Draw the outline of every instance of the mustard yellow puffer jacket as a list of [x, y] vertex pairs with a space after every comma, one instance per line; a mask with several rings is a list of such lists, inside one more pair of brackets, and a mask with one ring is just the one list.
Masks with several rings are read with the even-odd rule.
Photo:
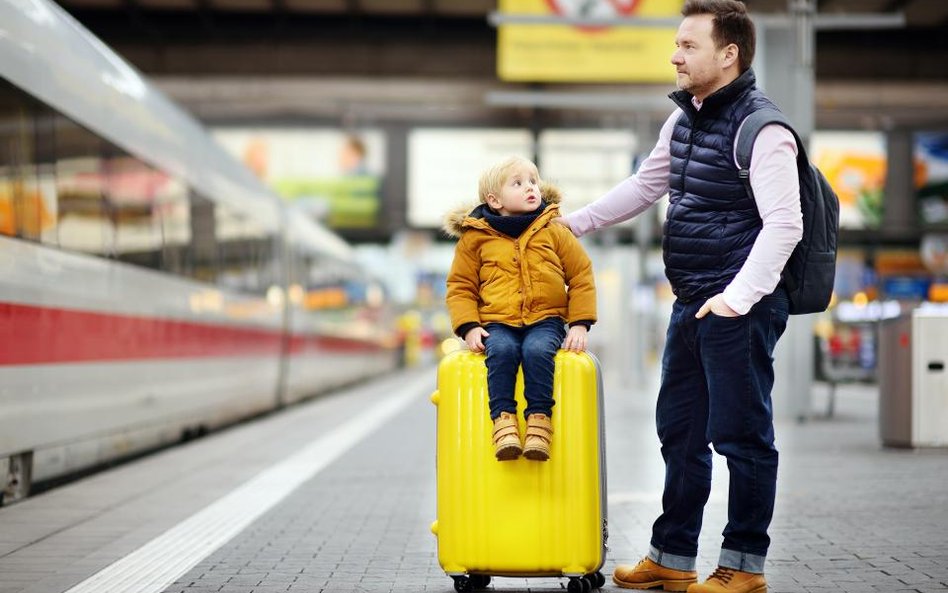
[[471, 209], [456, 210], [445, 217], [444, 231], [450, 235], [460, 237], [447, 281], [446, 302], [454, 330], [472, 322], [482, 325], [493, 322], [516, 326], [528, 325], [553, 316], [561, 317], [569, 323], [586, 320], [594, 322], [596, 318], [596, 297], [592, 265], [582, 246], [566, 226], [550, 222], [559, 214], [560, 191], [545, 183], [540, 189], [546, 208], [517, 239], [493, 229], [485, 219], [470, 216]]

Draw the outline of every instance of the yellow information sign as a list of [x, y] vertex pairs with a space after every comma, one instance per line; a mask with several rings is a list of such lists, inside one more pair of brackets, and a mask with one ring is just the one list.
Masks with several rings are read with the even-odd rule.
[[[675, 68], [669, 63], [673, 52], [676, 27], [661, 28], [599, 25], [521, 24], [501, 24], [498, 29], [497, 68], [499, 79], [512, 82], [622, 82], [663, 83], [675, 81]], [[529, 16], [576, 19], [594, 19], [597, 23], [614, 19], [629, 19], [637, 17], [655, 19], [679, 17], [684, 0], [500, 0], [499, 7], [502, 16]]]

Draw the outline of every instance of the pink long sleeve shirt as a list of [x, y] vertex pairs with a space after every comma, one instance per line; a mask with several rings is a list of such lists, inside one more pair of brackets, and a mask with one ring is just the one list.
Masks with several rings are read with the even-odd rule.
[[[776, 288], [782, 271], [794, 248], [801, 238], [803, 227], [796, 162], [797, 149], [793, 134], [779, 124], [764, 126], [753, 145], [750, 172], [750, 182], [763, 225], [742, 268], [723, 292], [725, 303], [738, 314], [746, 314], [753, 305]], [[626, 179], [592, 203], [564, 217], [575, 235], [579, 236], [632, 218], [645, 210], [668, 192], [670, 171], [670, 142], [674, 126], [682, 112], [677, 108], [662, 127], [657, 143], [636, 174]], [[699, 110], [702, 103], [693, 100]]]

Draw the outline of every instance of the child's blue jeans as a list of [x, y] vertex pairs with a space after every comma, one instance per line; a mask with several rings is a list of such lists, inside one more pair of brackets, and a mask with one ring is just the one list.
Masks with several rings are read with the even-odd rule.
[[531, 325], [517, 327], [496, 323], [487, 324], [484, 329], [490, 334], [485, 339], [487, 374], [491, 418], [495, 419], [503, 412], [516, 413], [516, 402], [514, 398], [518, 368], [523, 364], [524, 394], [527, 403], [524, 416], [540, 412], [551, 417], [554, 404], [553, 393], [554, 358], [566, 335], [565, 323], [561, 318], [555, 317], [545, 319]]

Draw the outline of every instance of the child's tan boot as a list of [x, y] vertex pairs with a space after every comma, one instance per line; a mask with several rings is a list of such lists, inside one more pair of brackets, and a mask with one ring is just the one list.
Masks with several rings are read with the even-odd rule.
[[527, 417], [527, 427], [525, 445], [523, 455], [529, 459], [539, 461], [545, 461], [549, 459], [550, 453], [550, 448], [553, 432], [551, 418], [546, 414], [532, 414]]
[[522, 454], [523, 450], [520, 437], [518, 419], [515, 413], [502, 412], [501, 415], [494, 419], [493, 436], [493, 442], [495, 449], [495, 456], [499, 461], [512, 460], [517, 459]]

